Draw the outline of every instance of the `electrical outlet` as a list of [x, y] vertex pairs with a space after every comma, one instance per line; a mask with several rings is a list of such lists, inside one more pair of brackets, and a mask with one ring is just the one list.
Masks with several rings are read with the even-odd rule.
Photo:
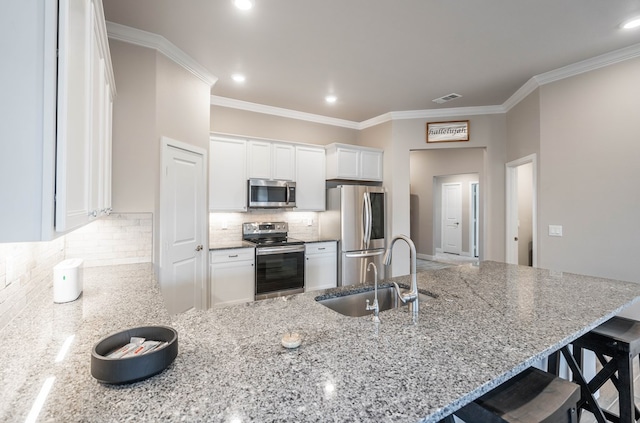
[[549, 236], [562, 237], [563, 235], [563, 227], [560, 225], [549, 225], [548, 228], [548, 234]]

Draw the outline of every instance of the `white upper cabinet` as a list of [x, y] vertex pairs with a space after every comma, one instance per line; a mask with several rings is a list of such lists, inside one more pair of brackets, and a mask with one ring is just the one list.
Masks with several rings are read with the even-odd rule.
[[383, 177], [382, 168], [382, 163], [383, 155], [382, 151], [363, 150], [360, 151], [359, 172], [360, 177], [365, 180], [378, 181], [382, 181]]
[[210, 154], [209, 207], [210, 211], [247, 211], [247, 144], [246, 140], [218, 137], [211, 137]]
[[295, 149], [294, 145], [267, 141], [250, 140], [248, 144], [247, 160], [248, 164], [248, 172], [249, 178], [284, 180], [293, 181], [295, 178]]
[[55, 231], [64, 232], [77, 228], [102, 215], [108, 215], [111, 211], [111, 120], [113, 99], [109, 74], [111, 66], [101, 3], [88, 0], [61, 0], [59, 19], [58, 98], [58, 134], [56, 182], [56, 204]]
[[324, 211], [326, 206], [325, 199], [326, 190], [325, 173], [325, 149], [322, 147], [300, 146], [296, 146], [296, 209], [302, 211]]
[[365, 147], [334, 143], [326, 146], [326, 179], [333, 179], [357, 180], [372, 181], [382, 181], [383, 177], [382, 165], [383, 163], [383, 150]]
[[0, 203], [7, 205], [0, 220], [0, 242], [49, 240], [91, 221], [96, 216], [109, 213], [111, 205], [111, 132], [112, 106], [115, 88], [101, 0], [67, 0], [39, 2], [25, 2], [21, 0], [8, 0], [10, 4], [4, 7], [12, 12], [0, 16], [0, 36], [12, 42], [2, 44], [10, 51], [4, 51], [4, 55], [20, 66], [5, 66], [1, 83], [3, 95], [0, 107], [4, 122], [0, 131], [0, 138], [7, 141], [0, 148]]

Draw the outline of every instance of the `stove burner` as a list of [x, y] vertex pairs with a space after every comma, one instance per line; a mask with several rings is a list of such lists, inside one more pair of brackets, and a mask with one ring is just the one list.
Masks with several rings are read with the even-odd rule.
[[274, 246], [297, 245], [305, 244], [303, 243], [305, 242], [294, 238], [287, 237], [288, 226], [286, 222], [256, 222], [252, 223], [247, 223], [243, 224], [243, 240], [256, 244], [258, 247], [263, 246]]

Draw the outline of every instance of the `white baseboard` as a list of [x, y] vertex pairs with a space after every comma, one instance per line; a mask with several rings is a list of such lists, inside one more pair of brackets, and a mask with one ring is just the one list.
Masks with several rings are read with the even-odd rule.
[[[468, 257], [473, 257], [471, 252], [467, 252], [463, 251], [458, 255]], [[444, 254], [444, 252], [442, 248], [436, 248], [436, 254], [440, 253]]]
[[435, 260], [435, 256], [426, 254], [417, 253], [416, 256], [419, 259], [434, 261]]

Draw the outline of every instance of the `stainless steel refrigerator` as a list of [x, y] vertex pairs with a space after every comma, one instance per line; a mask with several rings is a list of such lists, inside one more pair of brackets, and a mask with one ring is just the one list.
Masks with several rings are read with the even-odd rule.
[[381, 187], [356, 185], [343, 185], [327, 190], [327, 210], [319, 215], [319, 232], [321, 237], [327, 239], [338, 239], [338, 286], [343, 286], [374, 281], [374, 271], [367, 272], [367, 267], [370, 262], [374, 262], [378, 270], [378, 279], [382, 280], [384, 276], [383, 258], [385, 246], [385, 190]]

